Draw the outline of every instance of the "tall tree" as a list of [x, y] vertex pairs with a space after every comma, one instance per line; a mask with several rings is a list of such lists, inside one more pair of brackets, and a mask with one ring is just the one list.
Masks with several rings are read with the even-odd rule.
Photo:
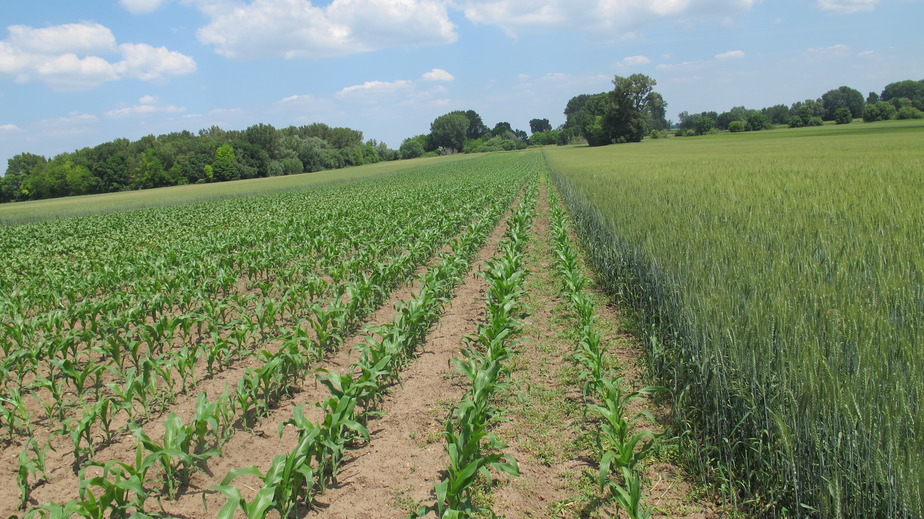
[[548, 119], [544, 118], [545, 119], [532, 119], [529, 121], [530, 129], [530, 133], [533, 134], [543, 132], [551, 131], [552, 127]]
[[894, 99], [906, 98], [910, 100], [913, 107], [924, 112], [924, 80], [917, 81], [911, 80], [903, 80], [905, 81], [894, 82], [887, 85], [882, 92], [881, 97], [881, 101], [890, 101]]
[[464, 112], [469, 121], [469, 125], [466, 131], [466, 139], [479, 139], [490, 131], [488, 127], [484, 123], [480, 115], [473, 110], [468, 110]]
[[618, 143], [625, 142], [640, 142], [648, 133], [650, 126], [650, 114], [649, 107], [652, 102], [653, 89], [657, 82], [652, 78], [643, 74], [633, 74], [627, 77], [615, 76], [613, 82], [614, 88], [609, 94], [610, 104], [604, 115], [604, 127], [612, 142]]
[[829, 91], [822, 95], [822, 100], [824, 108], [823, 120], [835, 120], [835, 114], [839, 108], [848, 108], [854, 118], [861, 117], [865, 106], [865, 100], [862, 94], [858, 91], [852, 88], [845, 86], [840, 87]]
[[437, 117], [431, 124], [431, 141], [433, 146], [458, 151], [463, 150], [470, 121], [463, 112], [453, 112]]

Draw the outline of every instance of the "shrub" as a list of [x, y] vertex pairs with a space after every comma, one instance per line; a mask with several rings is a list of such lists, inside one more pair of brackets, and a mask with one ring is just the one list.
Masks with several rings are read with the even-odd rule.
[[[729, 122], [728, 129], [730, 132], [735, 133], [744, 131], [745, 127], [744, 123], [739, 120]], [[801, 119], [799, 119], [799, 120], [801, 124]], [[798, 119], [798, 117], [795, 118]]]
[[904, 106], [897, 111], [895, 115], [896, 119], [920, 119], [924, 118], [924, 112], [921, 111], [911, 106]]
[[807, 124], [807, 126], [822, 126], [824, 121], [820, 118], [822, 117], [815, 116], [810, 118]]
[[789, 117], [788, 126], [791, 128], [799, 128], [805, 126], [803, 119], [799, 116], [794, 116]]
[[834, 121], [838, 124], [848, 124], [852, 122], [853, 118], [852, 113], [848, 107], [842, 107], [835, 110], [834, 115]]
[[892, 119], [896, 114], [896, 110], [894, 106], [888, 102], [881, 101], [866, 107], [863, 113], [863, 118], [865, 122], [872, 122]]
[[748, 131], [758, 131], [769, 128], [770, 124], [769, 120], [766, 115], [758, 112], [752, 114], [748, 117], [747, 122], [745, 125], [745, 129]]

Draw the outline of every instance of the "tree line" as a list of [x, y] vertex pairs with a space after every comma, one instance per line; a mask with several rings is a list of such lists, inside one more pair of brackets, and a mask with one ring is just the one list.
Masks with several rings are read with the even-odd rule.
[[489, 128], [475, 110], [456, 110], [435, 118], [430, 125], [430, 132], [405, 139], [397, 151], [373, 140], [364, 142], [362, 132], [344, 127], [331, 127], [322, 123], [279, 129], [267, 124], [256, 124], [242, 131], [226, 131], [217, 127], [201, 130], [196, 134], [186, 131], [157, 136], [150, 135], [135, 141], [120, 139], [51, 158], [24, 152], [9, 159], [6, 174], [0, 180], [0, 202], [16, 201], [304, 173], [384, 161], [456, 153], [511, 151], [533, 145], [566, 144], [583, 141], [592, 146], [631, 142], [653, 137], [700, 135], [722, 131], [757, 131], [776, 126], [802, 127], [820, 125], [829, 120], [843, 125], [861, 118], [868, 122], [892, 119], [924, 118], [924, 81], [906, 80], [888, 84], [881, 93], [870, 92], [865, 98], [858, 90], [845, 86], [830, 90], [819, 98], [755, 109], [738, 106], [720, 114], [712, 110], [696, 114], [681, 111], [677, 125], [666, 119], [667, 104], [662, 95], [654, 90], [657, 81], [642, 74], [613, 77], [613, 90], [595, 94], [581, 94], [570, 99], [564, 107], [565, 123], [554, 129], [546, 118], [529, 120], [530, 134], [501, 121]]
[[809, 126], [820, 126], [826, 121], [832, 121], [838, 124], [848, 124], [857, 119], [870, 122], [893, 119], [924, 119], [924, 81], [905, 80], [888, 84], [881, 93], [871, 92], [865, 97], [858, 90], [845, 86], [830, 90], [818, 98], [796, 102], [788, 106], [781, 104], [759, 109], [749, 109], [740, 105], [722, 113], [711, 111], [694, 114], [682, 111], [679, 115], [679, 123], [676, 136], [700, 135], [721, 131], [739, 132], [744, 131], [757, 131], [781, 125], [793, 128]]
[[216, 126], [193, 133], [188, 131], [176, 132], [158, 136], [149, 135], [135, 141], [123, 138], [49, 158], [30, 153], [21, 153], [9, 159], [6, 173], [0, 180], [0, 202], [43, 199], [57, 197], [284, 175], [338, 168], [397, 159], [399, 153], [373, 140], [364, 142], [362, 132], [344, 127], [331, 127], [321, 122], [309, 125], [279, 129], [267, 124], [256, 124], [242, 131], [226, 131]]

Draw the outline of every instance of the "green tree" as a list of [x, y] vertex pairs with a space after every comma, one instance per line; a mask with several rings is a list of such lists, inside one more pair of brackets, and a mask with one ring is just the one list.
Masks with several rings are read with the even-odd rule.
[[845, 107], [849, 109], [853, 117], [861, 117], [865, 106], [865, 102], [864, 98], [860, 92], [852, 88], [846, 86], [842, 86], [827, 92], [821, 97], [824, 108], [824, 113], [822, 117], [826, 120], [835, 120], [835, 112], [839, 109]]
[[852, 122], [853, 116], [850, 109], [846, 107], [841, 107], [836, 110], [834, 114], [834, 119], [837, 124], [848, 124]]
[[581, 94], [570, 99], [567, 103], [564, 112], [566, 117], [566, 121], [564, 125], [564, 129], [572, 129], [579, 133], [584, 126], [590, 122], [585, 119], [590, 115], [584, 109], [584, 105], [595, 95], [587, 94]]
[[786, 124], [790, 116], [790, 109], [787, 105], [779, 104], [774, 106], [766, 107], [760, 111], [767, 116], [771, 124]]
[[146, 189], [170, 185], [166, 171], [154, 148], [149, 148], [142, 153], [139, 159], [138, 164], [135, 170], [133, 186], [136, 189]]
[[792, 115], [798, 115], [802, 120], [804, 126], [808, 126], [810, 120], [814, 117], [822, 117], [824, 114], [824, 107], [823, 103], [820, 99], [816, 100], [808, 99], [803, 102], [799, 102], [793, 103], [790, 110]]
[[880, 101], [872, 105], [868, 105], [863, 112], [863, 120], [866, 122], [873, 122], [892, 119], [896, 113], [895, 107], [890, 103], [886, 101]]
[[666, 119], [667, 103], [659, 92], [651, 92], [648, 99], [647, 108], [649, 119], [649, 127], [654, 130], [665, 131], [669, 129], [670, 125]]
[[470, 122], [463, 112], [453, 112], [437, 117], [431, 124], [431, 131], [430, 136], [433, 146], [456, 151], [462, 151], [465, 145], [466, 135]]
[[717, 127], [721, 130], [726, 130], [730, 129], [730, 124], [734, 121], [740, 121], [744, 123], [752, 111], [742, 106], [735, 106], [729, 110], [720, 114], [715, 118]]
[[482, 137], [487, 134], [490, 130], [484, 123], [480, 115], [473, 110], [468, 110], [463, 113], [469, 119], [469, 125], [466, 131], [466, 139], [477, 139]]
[[214, 161], [212, 165], [213, 176], [216, 181], [221, 181], [236, 180], [240, 178], [239, 168], [235, 154], [235, 150], [230, 144], [225, 144], [216, 149]]
[[733, 133], [743, 132], [745, 129], [745, 124], [739, 120], [735, 120], [728, 124], [728, 130]]
[[552, 126], [547, 118], [542, 119], [532, 119], [529, 121], [530, 129], [530, 133], [533, 134], [544, 132], [548, 132], [552, 130]]
[[758, 112], [753, 112], [748, 118], [745, 125], [745, 129], [748, 131], [760, 131], [771, 127], [768, 117], [762, 113]]
[[912, 106], [919, 110], [924, 110], [924, 80], [917, 81], [911, 80], [903, 80], [905, 81], [894, 82], [887, 85], [882, 92], [880, 101], [889, 101], [895, 98], [909, 98], [912, 102]]
[[614, 88], [609, 94], [612, 101], [611, 108], [604, 117], [606, 128], [614, 142], [640, 142], [648, 132], [650, 128], [650, 115], [649, 106], [656, 81], [652, 78], [642, 74], [633, 74], [627, 77], [615, 76], [613, 82]]
[[410, 159], [419, 157], [425, 153], [425, 144], [428, 138], [428, 135], [420, 135], [408, 138], [403, 141], [399, 148], [399, 154], [402, 159]]
[[0, 202], [5, 202], [23, 200], [29, 197], [23, 193], [21, 185], [24, 179], [30, 175], [37, 168], [42, 167], [47, 163], [47, 159], [42, 156], [30, 153], [20, 153], [8, 159], [8, 165], [4, 176], [0, 185]]

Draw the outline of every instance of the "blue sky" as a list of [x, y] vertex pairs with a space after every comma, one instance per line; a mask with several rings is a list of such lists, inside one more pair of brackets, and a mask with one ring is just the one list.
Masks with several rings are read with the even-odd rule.
[[845, 84], [868, 94], [898, 80], [924, 78], [924, 0], [552, 0], [144, 0], [6, 0], [0, 4], [0, 173], [10, 156], [24, 151], [50, 156], [118, 138], [208, 128], [242, 129], [260, 122], [280, 127], [320, 122], [362, 130], [365, 137], [397, 147], [404, 138], [427, 132], [432, 119], [454, 109], [475, 109], [490, 127], [501, 120], [528, 131], [531, 118], [548, 118], [555, 127], [564, 121], [563, 106], [574, 95], [609, 90], [614, 75], [648, 74], [668, 103], [668, 118], [676, 121], [678, 112], [723, 111], [739, 104], [755, 108], [819, 97], [828, 90]]

